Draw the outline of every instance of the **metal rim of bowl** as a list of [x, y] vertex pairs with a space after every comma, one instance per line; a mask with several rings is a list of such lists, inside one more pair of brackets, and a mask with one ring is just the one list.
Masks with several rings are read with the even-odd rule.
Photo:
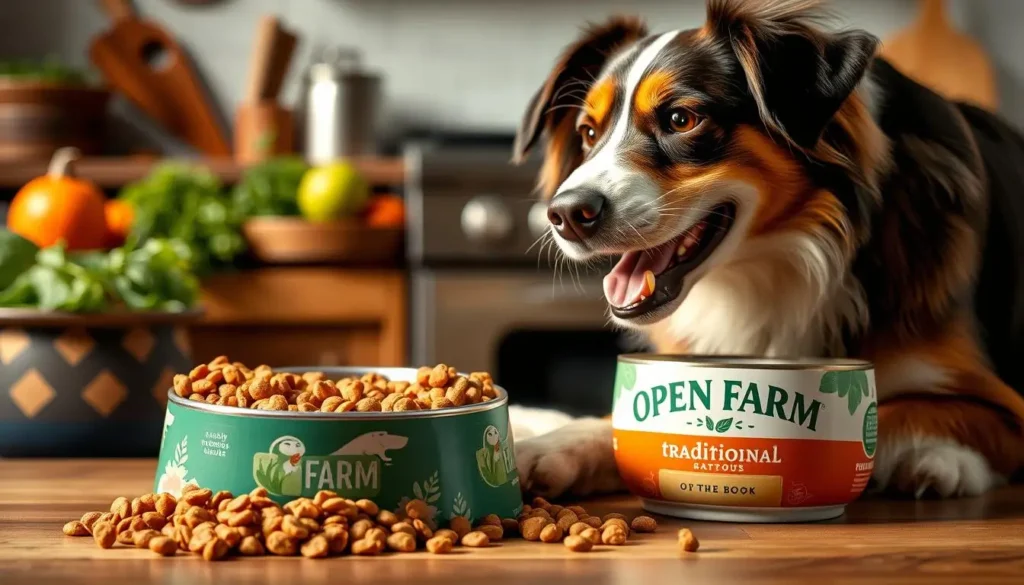
[[[392, 420], [436, 418], [483, 412], [507, 406], [508, 402], [508, 395], [504, 388], [494, 384], [497, 397], [489, 401], [461, 406], [441, 409], [393, 412], [355, 412], [333, 413], [261, 410], [218, 405], [181, 398], [174, 391], [173, 387], [168, 390], [168, 400], [184, 408], [189, 408], [209, 412], [214, 414], [255, 418], [278, 418], [294, 420], [318, 420], [323, 421], [336, 420]], [[386, 376], [389, 380], [406, 381], [414, 381], [417, 368], [393, 367], [382, 367], [378, 368], [357, 366], [350, 367], [289, 367], [273, 368], [274, 372], [287, 373], [299, 373], [317, 371], [325, 373], [329, 377], [335, 378], [370, 373], [376, 373]], [[469, 375], [460, 372], [461, 377]]]
[[874, 370], [874, 364], [870, 361], [842, 358], [760, 358], [747, 356], [664, 354], [630, 353], [620, 355], [617, 361], [636, 364], [673, 363], [692, 367], [709, 368], [720, 368], [778, 370], [854, 371], [861, 370]]

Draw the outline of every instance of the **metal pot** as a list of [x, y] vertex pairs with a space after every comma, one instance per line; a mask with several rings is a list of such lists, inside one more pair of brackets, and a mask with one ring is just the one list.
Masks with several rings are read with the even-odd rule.
[[373, 155], [377, 152], [378, 119], [380, 96], [380, 77], [362, 70], [359, 52], [351, 49], [337, 49], [333, 51], [322, 51], [320, 56], [308, 69], [304, 77], [298, 112], [298, 129], [306, 158], [312, 164], [323, 164], [348, 156]]

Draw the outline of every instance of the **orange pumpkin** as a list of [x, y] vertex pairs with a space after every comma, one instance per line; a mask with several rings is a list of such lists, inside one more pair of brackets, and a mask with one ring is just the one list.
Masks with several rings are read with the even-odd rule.
[[107, 201], [104, 208], [106, 225], [108, 238], [108, 246], [115, 247], [122, 245], [125, 241], [129, 234], [134, 220], [134, 208], [127, 202], [117, 199]]
[[103, 193], [91, 182], [75, 178], [69, 175], [71, 163], [78, 158], [79, 152], [73, 148], [62, 148], [55, 153], [51, 161], [47, 175], [33, 179], [21, 188], [12, 200], [8, 212], [7, 225], [10, 230], [42, 247], [52, 246], [63, 239], [69, 250], [86, 250], [104, 248], [107, 230], [104, 208], [105, 199]]
[[385, 227], [390, 228], [403, 226], [405, 222], [405, 208], [403, 199], [399, 196], [387, 194], [389, 195], [378, 195], [371, 198], [367, 205], [366, 212], [366, 221], [369, 226], [374, 227]]

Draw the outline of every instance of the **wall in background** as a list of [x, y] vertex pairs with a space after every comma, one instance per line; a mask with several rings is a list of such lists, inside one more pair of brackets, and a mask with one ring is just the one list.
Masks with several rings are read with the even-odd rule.
[[[410, 126], [429, 126], [433, 128], [510, 131], [514, 129], [530, 96], [548, 73], [559, 51], [575, 37], [581, 23], [625, 10], [643, 15], [655, 30], [699, 26], [704, 17], [702, 0], [486, 0], [224, 0], [209, 6], [186, 6], [171, 0], [135, 0], [140, 12], [169, 28], [191, 52], [228, 119], [243, 91], [255, 27], [260, 14], [275, 12], [303, 37], [294, 65], [306, 65], [316, 44], [353, 45], [362, 51], [367, 66], [385, 76], [385, 116], [393, 133]], [[108, 24], [94, 0], [0, 0], [0, 57], [58, 55], [74, 64], [85, 65], [88, 40]], [[1024, 3], [961, 0], [954, 6], [958, 21], [985, 44], [999, 68], [1004, 110], [1024, 126], [1024, 113], [1015, 106], [1024, 100], [1024, 39], [1017, 26], [1024, 14]], [[833, 0], [842, 23], [865, 28], [883, 37], [912, 20], [917, 4], [911, 0]], [[299, 66], [294, 68], [284, 93], [287, 100], [296, 99]], [[131, 119], [131, 109], [121, 102], [116, 109]], [[1006, 16], [1007, 9], [1019, 17]]]

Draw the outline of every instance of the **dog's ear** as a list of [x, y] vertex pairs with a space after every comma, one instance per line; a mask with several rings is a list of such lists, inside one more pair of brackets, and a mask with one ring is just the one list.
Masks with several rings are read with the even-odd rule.
[[709, 0], [707, 28], [711, 34], [730, 43], [740, 64], [763, 121], [804, 149], [812, 149], [833, 117], [861, 81], [878, 48], [879, 40], [869, 33], [857, 30], [834, 34], [819, 25], [825, 14], [819, 9], [817, 0]]
[[[640, 20], [632, 17], [613, 17], [603, 24], [589, 26], [577, 41], [566, 49], [547, 79], [533, 97], [525, 113], [517, 133], [513, 149], [513, 162], [521, 163], [542, 134], [546, 132], [550, 138], [558, 137], [561, 148], [571, 148], [573, 139], [578, 150], [581, 146], [572, 124], [565, 124], [566, 119], [572, 121], [572, 106], [581, 104], [586, 90], [596, 77], [607, 60], [615, 50], [647, 35], [646, 28]], [[566, 128], [575, 138], [566, 135]]]

